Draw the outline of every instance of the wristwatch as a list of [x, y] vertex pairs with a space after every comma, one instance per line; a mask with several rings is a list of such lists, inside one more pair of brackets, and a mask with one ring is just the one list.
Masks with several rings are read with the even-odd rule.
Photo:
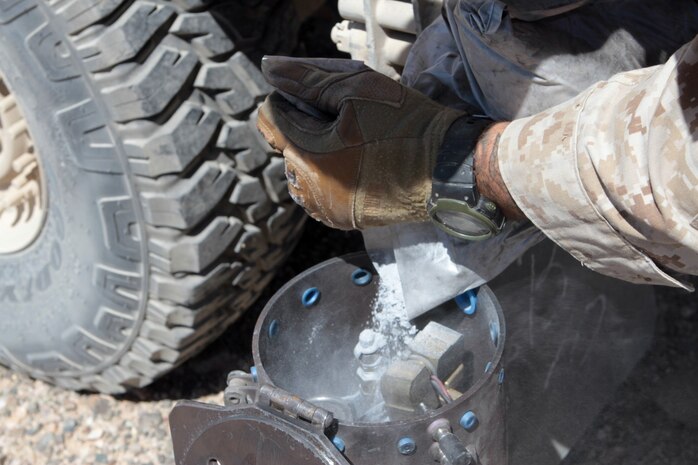
[[447, 233], [460, 239], [472, 241], [483, 240], [498, 234], [505, 224], [505, 218], [495, 203], [489, 199], [481, 195], [477, 188], [473, 169], [474, 151], [479, 137], [492, 120], [466, 115], [456, 120], [448, 129], [438, 153], [432, 179], [432, 193], [427, 205], [427, 210], [432, 222]]

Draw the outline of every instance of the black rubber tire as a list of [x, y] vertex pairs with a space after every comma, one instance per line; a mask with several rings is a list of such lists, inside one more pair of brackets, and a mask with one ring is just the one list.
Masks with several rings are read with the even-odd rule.
[[[203, 0], [162, 1], [158, 0], [0, 0], [0, 73], [19, 101], [38, 152], [49, 194], [47, 221], [38, 239], [24, 251], [0, 256], [0, 362], [17, 370], [70, 389], [120, 393], [130, 388], [145, 386], [204, 347], [252, 304], [296, 242], [305, 217], [288, 198], [281, 159], [274, 157], [254, 126], [255, 108], [270, 89], [223, 22], [217, 22]], [[237, 38], [249, 48], [252, 41]]]

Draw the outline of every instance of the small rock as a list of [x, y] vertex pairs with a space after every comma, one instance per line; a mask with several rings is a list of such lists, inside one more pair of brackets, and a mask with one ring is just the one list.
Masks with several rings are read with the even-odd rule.
[[26, 409], [27, 413], [31, 414], [35, 414], [39, 412], [40, 408], [39, 404], [36, 402], [31, 402], [27, 405]]
[[55, 436], [51, 433], [46, 433], [38, 441], [35, 446], [36, 450], [47, 455], [51, 454], [55, 440]]
[[163, 419], [160, 413], [153, 412], [140, 413], [138, 423], [140, 432], [151, 431], [156, 430], [161, 428], [163, 424]]
[[86, 440], [93, 441], [98, 439], [102, 437], [104, 433], [105, 432], [101, 429], [97, 428], [90, 431], [85, 438]]
[[76, 420], [72, 419], [68, 419], [63, 422], [62, 426], [64, 434], [65, 433], [72, 433], [76, 430], [78, 423]]
[[42, 429], [42, 425], [40, 424], [36, 424], [38, 425], [33, 425], [25, 430], [25, 434], [29, 436], [32, 436], [36, 434]]
[[98, 453], [95, 457], [95, 462], [100, 463], [104, 463], [104, 464], [108, 463], [108, 459], [107, 455], [102, 453]]
[[104, 398], [99, 398], [95, 403], [93, 407], [93, 412], [95, 416], [105, 416], [110, 410], [110, 404], [108, 400]]

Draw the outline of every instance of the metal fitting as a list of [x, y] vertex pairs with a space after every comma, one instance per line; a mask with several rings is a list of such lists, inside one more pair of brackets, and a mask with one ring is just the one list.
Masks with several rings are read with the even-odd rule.
[[370, 329], [365, 329], [360, 333], [358, 342], [354, 348], [354, 355], [357, 360], [361, 360], [363, 356], [367, 362], [373, 360], [364, 357], [376, 355], [380, 356], [379, 352], [385, 347], [386, 341], [384, 336]]
[[351, 278], [354, 284], [358, 286], [365, 286], [371, 283], [373, 277], [372, 273], [362, 268], [357, 268], [352, 274]]
[[236, 370], [229, 373], [227, 379], [227, 386], [224, 392], [224, 402], [226, 406], [234, 406], [254, 403], [254, 399], [256, 394], [256, 390], [257, 386], [252, 375], [241, 370]]
[[477, 310], [477, 302], [478, 302], [476, 290], [471, 290], [459, 295], [454, 299], [456, 303], [459, 307], [466, 315], [471, 316], [475, 314]]
[[280, 325], [278, 320], [272, 320], [270, 324], [268, 329], [268, 333], [269, 337], [273, 338], [274, 337], [278, 334]]
[[435, 442], [430, 448], [430, 452], [433, 458], [444, 465], [474, 465], [475, 461], [473, 457], [458, 437], [452, 433], [449, 420], [441, 418], [430, 424], [427, 431], [432, 437]]
[[415, 441], [410, 437], [403, 437], [398, 441], [397, 446], [399, 453], [403, 455], [411, 455], [415, 453], [417, 447]]
[[477, 425], [478, 421], [477, 417], [474, 412], [468, 411], [464, 413], [459, 422], [462, 427], [466, 430], [470, 431], [474, 429]]
[[369, 394], [374, 393], [377, 383], [380, 379], [382, 368], [384, 364], [384, 359], [382, 355], [381, 350], [385, 347], [386, 341], [384, 336], [369, 329], [361, 331], [359, 341], [354, 348], [354, 357], [359, 361], [359, 366], [356, 371], [357, 375], [361, 381], [361, 389], [364, 394]]
[[312, 287], [305, 290], [302, 295], [301, 300], [302, 304], [307, 308], [311, 307], [317, 304], [320, 298], [321, 294], [318, 288]]
[[338, 452], [344, 453], [346, 449], [346, 447], [345, 443], [341, 437], [337, 436], [335, 436], [332, 440], [333, 445], [340, 451]]
[[498, 345], [499, 337], [499, 332], [500, 332], [498, 324], [494, 322], [490, 322], [489, 326], [490, 336], [493, 343], [496, 347]]

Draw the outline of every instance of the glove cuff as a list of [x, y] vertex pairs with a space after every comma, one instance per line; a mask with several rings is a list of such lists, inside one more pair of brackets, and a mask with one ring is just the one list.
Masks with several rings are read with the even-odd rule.
[[[438, 152], [444, 137], [450, 126], [465, 113], [446, 108], [442, 112], [438, 113], [422, 136], [417, 135], [408, 139], [382, 141], [370, 148], [371, 155], [363, 158], [361, 165], [361, 179], [355, 199], [354, 216], [356, 226], [361, 229], [398, 223], [428, 221], [429, 217], [427, 211], [427, 203], [431, 195], [432, 185], [432, 175]], [[408, 154], [418, 154], [409, 158]]]

